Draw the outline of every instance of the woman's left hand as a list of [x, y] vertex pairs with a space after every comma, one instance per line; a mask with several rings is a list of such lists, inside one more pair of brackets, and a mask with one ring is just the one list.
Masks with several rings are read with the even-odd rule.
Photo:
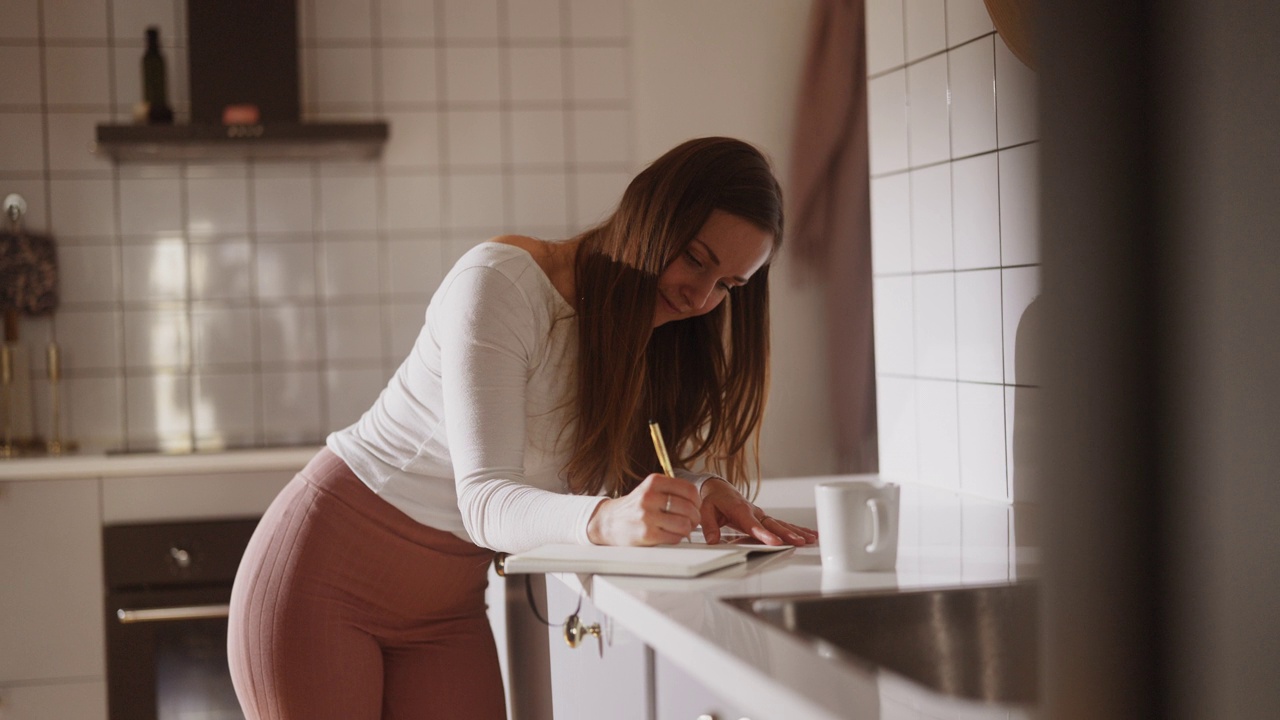
[[769, 516], [761, 509], [748, 501], [732, 486], [720, 478], [709, 478], [701, 486], [701, 523], [704, 538], [709, 545], [720, 542], [720, 527], [727, 525], [747, 534], [768, 545], [778, 545], [787, 544], [801, 546], [817, 542], [818, 536], [813, 530], [782, 521]]

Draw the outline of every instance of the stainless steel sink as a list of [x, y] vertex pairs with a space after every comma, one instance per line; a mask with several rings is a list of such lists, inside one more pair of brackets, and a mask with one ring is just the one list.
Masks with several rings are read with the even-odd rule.
[[1037, 588], [1032, 582], [1007, 585], [933, 590], [833, 595], [783, 596], [725, 599], [729, 604], [852, 660], [896, 673], [945, 694], [982, 701], [1012, 704], [1034, 704], [1037, 681]]

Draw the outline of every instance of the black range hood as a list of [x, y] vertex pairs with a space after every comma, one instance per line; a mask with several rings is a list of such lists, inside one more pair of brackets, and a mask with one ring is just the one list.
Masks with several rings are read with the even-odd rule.
[[96, 129], [97, 152], [108, 156], [119, 162], [191, 161], [248, 158], [271, 160], [371, 159], [379, 156], [389, 134], [388, 123], [380, 121], [365, 122], [265, 123], [251, 125], [191, 124], [175, 125], [99, 124]]
[[[97, 151], [119, 161], [209, 160], [224, 158], [305, 159], [368, 158], [378, 156], [390, 132], [386, 121], [348, 122], [302, 122], [300, 117], [297, 15], [296, 0], [187, 0], [188, 61], [191, 101], [191, 123], [179, 125], [107, 124], [97, 125]], [[255, 106], [259, 119], [251, 124], [224, 124], [223, 113], [228, 106]]]

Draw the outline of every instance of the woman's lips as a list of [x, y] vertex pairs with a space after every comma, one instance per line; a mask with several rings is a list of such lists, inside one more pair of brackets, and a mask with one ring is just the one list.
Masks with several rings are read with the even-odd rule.
[[683, 313], [660, 291], [659, 296], [668, 311], [673, 314], [678, 315]]

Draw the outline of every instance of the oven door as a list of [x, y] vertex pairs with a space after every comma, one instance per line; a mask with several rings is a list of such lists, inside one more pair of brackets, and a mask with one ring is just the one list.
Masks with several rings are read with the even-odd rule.
[[244, 720], [232, 687], [227, 660], [227, 608], [230, 592], [226, 587], [113, 593], [108, 596], [106, 624], [107, 630], [109, 715], [112, 720]]
[[227, 610], [236, 569], [257, 523], [257, 518], [105, 526], [102, 530], [106, 587], [106, 626], [108, 703], [111, 720], [245, 720], [234, 695], [227, 660]]

